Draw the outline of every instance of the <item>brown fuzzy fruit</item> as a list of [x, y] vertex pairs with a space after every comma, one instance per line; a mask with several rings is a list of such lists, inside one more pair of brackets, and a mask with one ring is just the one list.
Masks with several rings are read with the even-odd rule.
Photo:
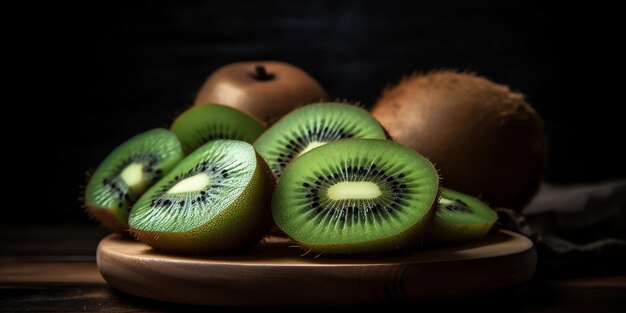
[[520, 209], [534, 196], [542, 179], [547, 153], [547, 144], [542, 121], [535, 111], [525, 102], [522, 94], [513, 92], [508, 88], [472, 74], [449, 71], [439, 71], [423, 75], [414, 75], [405, 79], [396, 86], [386, 91], [372, 109], [372, 113], [387, 130], [393, 139], [418, 151], [432, 160], [441, 172], [443, 185], [481, 198], [494, 207], [508, 207]]
[[296, 107], [301, 105], [319, 101], [327, 98], [327, 94], [317, 81], [304, 71], [292, 65], [283, 62], [273, 61], [251, 61], [233, 63], [222, 67], [211, 74], [198, 92], [194, 101], [194, 106], [209, 103], [215, 103], [222, 104], [236, 108], [254, 117], [266, 125], [270, 124]]

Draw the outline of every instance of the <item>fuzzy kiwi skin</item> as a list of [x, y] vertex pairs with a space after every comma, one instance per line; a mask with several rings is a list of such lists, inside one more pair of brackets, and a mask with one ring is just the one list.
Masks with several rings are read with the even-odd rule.
[[480, 225], [450, 225], [445, 228], [441, 227], [434, 222], [433, 221], [428, 229], [423, 240], [429, 244], [452, 244], [465, 243], [475, 241], [485, 237], [492, 228], [495, 223]]
[[[228, 64], [218, 69], [209, 76], [197, 93], [194, 102], [194, 106], [210, 103], [222, 103], [240, 110], [255, 118], [266, 126], [272, 124], [281, 117], [299, 106], [309, 103], [323, 100], [328, 97], [325, 91], [317, 81], [302, 69], [284, 62], [267, 60], [240, 62]], [[266, 79], [258, 79], [258, 67], [262, 67], [272, 78]]]
[[109, 208], [102, 207], [96, 206], [89, 204], [85, 204], [86, 210], [88, 215], [93, 218], [100, 222], [107, 228], [117, 233], [122, 233], [128, 230], [128, 225], [121, 220], [127, 220], [129, 216], [118, 216]]
[[133, 236], [157, 250], [169, 253], [214, 254], [230, 253], [244, 250], [251, 247], [268, 232], [272, 223], [270, 206], [272, 194], [276, 183], [269, 168], [260, 155], [256, 154], [256, 168], [250, 182], [241, 194], [237, 200], [210, 221], [198, 227], [185, 232], [177, 233], [169, 233], [154, 231], [147, 231], [135, 228], [131, 224], [130, 231]]
[[543, 130], [543, 121], [524, 99], [524, 95], [512, 91], [508, 88], [472, 74], [449, 71], [437, 71], [428, 74], [408, 76], [397, 85], [385, 91], [372, 109], [372, 114], [385, 128], [393, 139], [416, 150], [430, 159], [438, 167], [447, 187], [484, 199], [494, 207], [510, 207], [518, 210], [524, 207], [536, 193], [543, 177], [547, 156], [547, 140]]

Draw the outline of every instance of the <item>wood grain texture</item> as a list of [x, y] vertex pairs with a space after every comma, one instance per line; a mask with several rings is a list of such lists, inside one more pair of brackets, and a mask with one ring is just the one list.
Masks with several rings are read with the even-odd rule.
[[0, 263], [0, 282], [5, 284], [12, 283], [30, 283], [34, 282], [41, 283], [53, 283], [57, 284], [72, 283], [99, 284], [104, 282], [97, 270], [95, 262], [20, 262], [18, 263]]
[[[0, 312], [63, 312], [86, 311], [111, 312], [205, 312], [209, 310], [219, 312], [263, 312], [258, 308], [210, 307], [163, 302], [134, 296], [112, 288], [101, 278], [95, 263], [96, 248], [101, 238], [106, 235], [106, 231], [95, 226], [50, 224], [52, 225], [6, 225], [0, 228]], [[479, 296], [455, 300], [431, 301], [407, 304], [400, 301], [376, 305], [348, 306], [341, 309], [362, 311], [372, 309], [383, 312], [475, 312], [526, 312], [530, 313], [591, 312], [626, 312], [626, 275], [614, 274], [607, 276], [577, 276], [566, 279], [561, 278], [548, 280], [535, 274], [534, 279], [520, 288], [505, 288]], [[297, 312], [319, 312], [323, 310], [336, 310], [336, 307], [318, 308], [298, 307]], [[274, 313], [295, 311], [293, 307], [267, 309]]]
[[420, 250], [401, 256], [381, 258], [339, 258], [302, 256], [302, 251], [296, 248], [290, 248], [291, 243], [283, 239], [270, 238], [248, 253], [234, 256], [207, 257], [166, 255], [158, 253], [141, 243], [129, 241], [112, 235], [102, 240], [98, 248], [97, 261], [101, 274], [111, 286], [134, 295], [160, 300], [183, 303], [234, 306], [258, 306], [368, 304], [388, 302], [463, 298], [526, 282], [531, 278], [535, 270], [536, 254], [532, 244], [526, 237], [507, 231], [497, 231], [480, 242], [461, 246]]

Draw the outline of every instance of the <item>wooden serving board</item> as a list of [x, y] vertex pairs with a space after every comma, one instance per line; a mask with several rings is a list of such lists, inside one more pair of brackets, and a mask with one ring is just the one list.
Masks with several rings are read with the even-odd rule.
[[459, 298], [480, 294], [500, 288], [524, 283], [531, 279], [536, 266], [536, 253], [531, 241], [521, 235], [507, 231], [500, 230], [494, 232], [482, 241], [471, 244], [432, 249], [424, 249], [400, 256], [377, 258], [333, 258], [326, 256], [302, 255], [303, 251], [285, 239], [269, 238], [248, 253], [234, 256], [207, 257], [167, 255], [156, 252], [143, 244], [125, 239], [117, 235], [110, 235], [100, 242], [97, 253], [97, 264], [102, 275], [111, 286], [128, 293], [143, 297], [172, 302], [209, 305], [240, 306], [329, 305], [340, 304], [364, 304], [394, 301], [411, 301]]

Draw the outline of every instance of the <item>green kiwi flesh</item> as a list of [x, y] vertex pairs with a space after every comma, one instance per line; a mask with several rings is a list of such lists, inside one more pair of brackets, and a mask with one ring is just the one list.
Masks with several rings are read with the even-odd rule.
[[174, 167], [183, 157], [180, 143], [174, 134], [167, 130], [159, 128], [147, 131], [130, 138], [112, 151], [97, 168], [89, 180], [85, 192], [85, 205], [89, 214], [99, 220], [110, 229], [120, 232], [128, 229], [128, 214], [135, 201], [144, 193], [146, 189]]
[[207, 104], [196, 106], [184, 112], [178, 116], [171, 127], [172, 132], [174, 132], [181, 142], [184, 152], [188, 154], [207, 142], [218, 139], [228, 139], [245, 141], [251, 143], [264, 131], [264, 127], [257, 121], [251, 117], [240, 111], [231, 107], [217, 104]]
[[440, 243], [461, 243], [470, 242], [482, 238], [491, 230], [497, 219], [497, 214], [488, 205], [476, 198], [450, 189], [442, 188], [442, 194], [434, 219], [428, 230], [425, 238], [427, 242]]
[[438, 198], [439, 176], [432, 163], [416, 152], [402, 145], [390, 141], [375, 139], [344, 139], [316, 148], [294, 160], [285, 170], [278, 184], [272, 200], [272, 211], [275, 222], [279, 228], [305, 248], [317, 252], [333, 254], [368, 254], [405, 248], [419, 241], [421, 233], [427, 224], [431, 221]]
[[347, 138], [360, 138], [385, 139], [385, 132], [377, 121], [365, 110], [355, 105], [344, 103], [316, 103], [299, 108], [284, 117], [271, 127], [256, 140], [255, 147], [264, 158], [276, 176], [280, 177], [285, 167], [295, 158], [315, 148], [336, 140]]
[[271, 212], [269, 206], [275, 182], [268, 167], [250, 144], [244, 141], [226, 140], [214, 140], [197, 149], [182, 161], [167, 175], [145, 193], [134, 206], [129, 217], [130, 230], [137, 238], [158, 250], [169, 252], [196, 253], [220, 253], [240, 250], [251, 246], [267, 232], [271, 223]]

